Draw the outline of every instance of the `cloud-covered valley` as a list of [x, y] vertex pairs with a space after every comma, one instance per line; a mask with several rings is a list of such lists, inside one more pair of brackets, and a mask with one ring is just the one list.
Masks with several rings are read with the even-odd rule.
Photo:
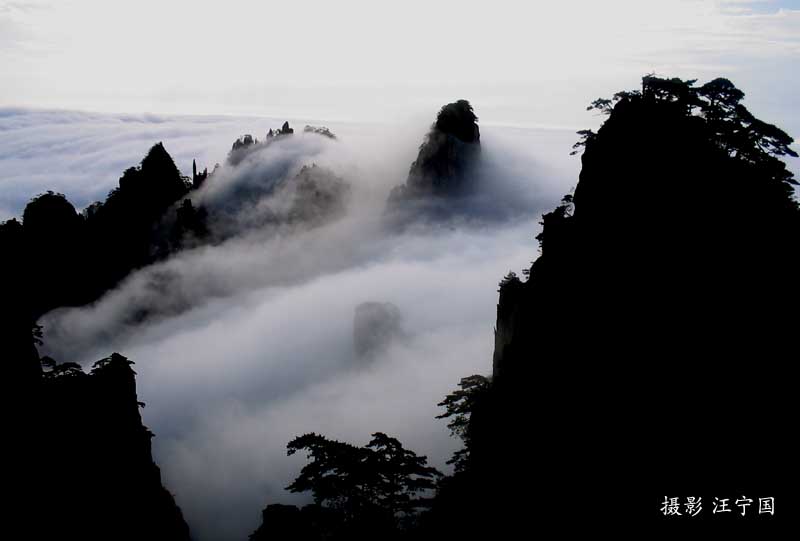
[[[442, 222], [419, 221], [399, 230], [386, 226], [386, 201], [391, 188], [404, 182], [434, 112], [414, 116], [404, 125], [330, 124], [337, 140], [302, 133], [302, 121], [295, 135], [259, 147], [235, 166], [224, 162], [231, 142], [244, 132], [259, 137], [281, 123], [273, 119], [181, 117], [161, 118], [6, 110], [2, 116], [3, 213], [17, 216], [27, 199], [46, 188], [64, 192], [79, 206], [101, 198], [113, 187], [124, 169], [138, 162], [153, 142], [162, 141], [182, 171], [190, 172], [192, 158], [202, 167], [223, 164], [191, 199], [221, 217], [232, 234], [187, 249], [135, 272], [91, 306], [55, 310], [44, 317], [44, 353], [86, 366], [115, 350], [134, 360], [144, 423], [155, 433], [154, 456], [198, 540], [243, 539], [257, 524], [264, 504], [303, 500], [284, 491], [302, 465], [301, 458], [286, 456], [285, 445], [293, 437], [310, 431], [361, 444], [376, 430], [389, 433], [442, 469], [457, 444], [437, 416], [437, 404], [466, 374], [491, 372], [497, 282], [510, 270], [526, 268], [538, 249], [534, 239], [541, 213], [550, 209], [576, 182], [579, 159], [568, 156], [574, 136], [571, 131], [481, 126], [480, 191], [458, 202], [458, 217]], [[260, 218], [276, 209], [275, 188], [313, 163], [349, 183], [345, 212], [313, 225], [288, 226]], [[377, 354], [364, 359], [354, 348], [354, 315], [364, 302], [391, 303], [399, 313], [403, 339], [388, 340]]]

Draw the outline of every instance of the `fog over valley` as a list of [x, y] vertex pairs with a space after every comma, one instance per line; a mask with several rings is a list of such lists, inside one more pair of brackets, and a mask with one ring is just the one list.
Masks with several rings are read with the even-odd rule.
[[[285, 443], [301, 433], [318, 432], [347, 441], [366, 441], [378, 429], [390, 433], [442, 469], [457, 444], [439, 419], [436, 405], [465, 373], [490, 373], [497, 283], [508, 271], [528, 267], [540, 218], [573, 184], [579, 160], [568, 155], [576, 136], [571, 131], [481, 126], [481, 153], [475, 193], [461, 199], [457, 214], [441, 220], [412, 215], [399, 227], [386, 216], [390, 189], [404, 183], [431, 119], [390, 126], [328, 124], [336, 139], [301, 131], [256, 149], [233, 166], [226, 157], [231, 141], [246, 131], [258, 138], [281, 122], [266, 119], [123, 117], [19, 111], [4, 136], [22, 133], [42, 139], [44, 146], [14, 159], [20, 171], [38, 163], [50, 184], [84, 205], [113, 187], [121, 170], [132, 164], [118, 162], [160, 140], [182, 170], [190, 175], [192, 158], [203, 168], [221, 163], [191, 200], [218, 212], [219, 240], [189, 248], [131, 274], [120, 285], [87, 307], [58, 309], [42, 317], [45, 354], [87, 366], [116, 350], [134, 360], [144, 422], [155, 434], [153, 453], [198, 539], [240, 539], [255, 528], [265, 502], [304, 499], [284, 492], [300, 459], [285, 456]], [[305, 165], [327, 170], [349, 186], [340, 212], [291, 224], [276, 218], [287, 204], [276, 186], [294, 178]], [[389, 302], [398, 315], [400, 331], [385, 336], [377, 351], [359, 356], [353, 327], [358, 305]], [[82, 168], [72, 157], [92, 147], [94, 154], [122, 157], [109, 163], [95, 163], [79, 185], [71, 180]], [[8, 209], [36, 194], [35, 186], [18, 182], [19, 195], [4, 192]], [[381, 312], [358, 333], [380, 333]]]

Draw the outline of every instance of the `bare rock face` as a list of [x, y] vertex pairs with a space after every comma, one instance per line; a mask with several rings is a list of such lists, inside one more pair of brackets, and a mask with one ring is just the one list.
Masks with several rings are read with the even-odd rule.
[[390, 197], [390, 202], [406, 199], [411, 199], [435, 195], [444, 196], [462, 193], [468, 186], [469, 173], [480, 151], [480, 132], [472, 106], [467, 100], [459, 100], [441, 107], [436, 119], [419, 150], [417, 159], [412, 163], [406, 184], [395, 188]]
[[403, 336], [403, 332], [401, 327], [402, 317], [400, 310], [393, 303], [366, 302], [356, 306], [354, 321], [354, 343], [356, 355], [360, 359], [367, 359], [373, 357], [386, 349], [392, 341]]
[[387, 222], [390, 227], [403, 229], [414, 224], [423, 223], [427, 224], [443, 222], [469, 214], [469, 205], [465, 203], [480, 190], [482, 183], [479, 179], [480, 132], [472, 106], [467, 100], [459, 100], [442, 107], [419, 149], [418, 156], [411, 165], [406, 182], [393, 188], [390, 193], [386, 208]]

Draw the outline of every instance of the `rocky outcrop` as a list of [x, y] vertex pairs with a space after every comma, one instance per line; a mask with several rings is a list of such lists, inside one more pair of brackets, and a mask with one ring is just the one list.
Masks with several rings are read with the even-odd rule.
[[17, 441], [3, 478], [14, 495], [11, 505], [13, 512], [3, 527], [30, 539], [64, 538], [93, 540], [108, 539], [138, 540], [145, 539], [189, 540], [188, 528], [172, 496], [163, 486], [158, 466], [153, 461], [150, 442], [153, 435], [142, 423], [136, 391], [135, 375], [128, 360], [117, 354], [97, 362], [89, 375], [72, 363], [57, 365], [48, 358], [42, 359], [45, 371], [37, 383], [26, 387], [26, 392], [17, 397], [17, 412], [13, 421]]
[[337, 139], [336, 135], [328, 128], [324, 126], [317, 126], [305, 125], [303, 132], [306, 133], [311, 133], [321, 135], [330, 139]]
[[390, 198], [397, 199], [419, 197], [432, 194], [441, 195], [457, 193], [466, 188], [469, 180], [470, 169], [479, 154], [480, 146], [480, 131], [471, 105], [465, 100], [460, 100], [442, 107], [434, 124], [420, 147], [417, 159], [412, 163], [406, 185], [395, 188]]
[[480, 153], [480, 131], [471, 104], [464, 99], [443, 106], [420, 148], [417, 158], [412, 164], [405, 184], [394, 188], [391, 192], [387, 204], [387, 210], [392, 220], [400, 224], [426, 214], [431, 217], [446, 216], [451, 212], [450, 199], [471, 194], [475, 187], [475, 170]]
[[356, 355], [359, 359], [371, 359], [383, 351], [395, 340], [404, 336], [401, 324], [402, 316], [399, 309], [392, 303], [365, 302], [358, 305], [355, 310], [353, 330], [354, 340], [354, 347]]
[[204, 184], [208, 177], [209, 173], [207, 167], [199, 174], [197, 170], [196, 160], [193, 160], [192, 167], [193, 167], [192, 184], [192, 190], [198, 190]]
[[259, 143], [258, 139], [254, 138], [251, 134], [245, 134], [237, 139], [233, 144], [227, 158], [227, 163], [233, 165], [239, 164]]
[[294, 130], [286, 120], [280, 129], [269, 129], [264, 140], [260, 141], [250, 134], [246, 134], [237, 139], [233, 144], [227, 158], [227, 163], [231, 165], [238, 165], [248, 156], [253, 152], [262, 148], [283, 136], [294, 134]]

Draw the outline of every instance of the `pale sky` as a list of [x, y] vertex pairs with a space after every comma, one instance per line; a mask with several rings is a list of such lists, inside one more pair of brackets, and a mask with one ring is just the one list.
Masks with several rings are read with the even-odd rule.
[[170, 114], [243, 114], [359, 120], [389, 119], [456, 98], [472, 99], [486, 123], [584, 127], [586, 102], [635, 85], [644, 73], [695, 78], [729, 77], [748, 94], [747, 104], [763, 119], [776, 123], [796, 135], [800, 130], [797, 111], [800, 79], [795, 68], [800, 55], [800, 1], [698, 0], [513, 1], [427, 0], [382, 1], [230, 0], [224, 2], [171, 0], [112, 0], [0, 1], [0, 105], [116, 112], [148, 112]]

